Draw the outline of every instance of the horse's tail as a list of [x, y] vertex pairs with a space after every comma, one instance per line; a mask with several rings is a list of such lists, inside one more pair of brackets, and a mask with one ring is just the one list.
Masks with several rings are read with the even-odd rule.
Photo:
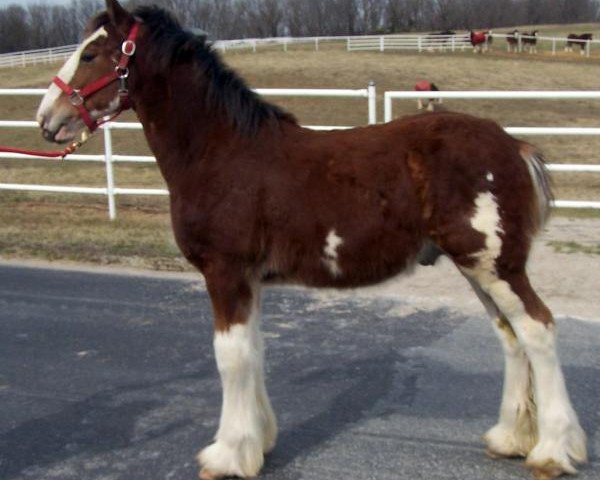
[[531, 177], [535, 196], [531, 207], [535, 222], [536, 231], [540, 230], [546, 222], [549, 216], [552, 203], [554, 199], [551, 180], [544, 156], [529, 143], [521, 142], [520, 153], [528, 168], [529, 173]]

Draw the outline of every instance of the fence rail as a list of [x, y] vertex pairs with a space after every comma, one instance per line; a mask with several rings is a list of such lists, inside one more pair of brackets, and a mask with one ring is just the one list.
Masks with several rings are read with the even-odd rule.
[[[107, 196], [109, 217], [116, 218], [116, 195], [168, 195], [167, 189], [151, 188], [122, 188], [115, 185], [113, 167], [114, 162], [155, 163], [155, 158], [151, 156], [113, 154], [111, 131], [116, 129], [141, 130], [143, 126], [136, 122], [110, 122], [103, 126], [104, 154], [74, 154], [67, 157], [67, 161], [105, 162], [106, 176], [106, 187], [90, 187], [0, 183], [0, 190], [87, 194]], [[469, 99], [560, 99], [564, 100], [581, 99], [600, 99], [600, 91], [519, 91], [515, 92], [499, 91], [469, 91], [424, 92], [389, 91], [384, 93], [384, 117], [386, 122], [393, 118], [392, 103], [394, 99], [440, 98]], [[267, 96], [295, 96], [349, 98], [367, 98], [367, 116], [369, 125], [377, 123], [376, 100], [376, 87], [371, 82], [366, 89], [255, 89], [257, 93]], [[590, 127], [505, 127], [506, 132], [517, 135], [555, 135], [600, 136], [600, 128]], [[558, 172], [600, 173], [600, 165], [570, 164], [548, 164], [549, 169]], [[560, 208], [583, 208], [600, 209], [600, 202], [590, 201], [556, 200], [554, 206]], [[46, 89], [0, 89], [0, 95], [44, 95]], [[0, 128], [39, 128], [36, 121], [0, 121]], [[0, 159], [42, 158], [9, 153], [0, 153]], [[348, 126], [308, 126], [317, 130], [326, 130], [352, 128]]]
[[[116, 187], [114, 178], [113, 163], [118, 162], [128, 162], [151, 163], [155, 162], [155, 158], [150, 156], [118, 155], [113, 153], [111, 130], [115, 129], [142, 130], [142, 124], [135, 122], [110, 122], [103, 125], [104, 153], [96, 155], [73, 154], [66, 158], [70, 161], [81, 161], [104, 162], [106, 171], [106, 187], [57, 186], [26, 184], [0, 183], [0, 190], [64, 193], [72, 193], [102, 195], [107, 196], [109, 217], [112, 220], [116, 218], [116, 195], [168, 195], [168, 191], [164, 189], [156, 189], [122, 188]], [[255, 89], [256, 92], [264, 96], [324, 97], [337, 98], [361, 98], [367, 100], [367, 122], [374, 125], [377, 121], [376, 100], [376, 86], [372, 81], [367, 88], [361, 89], [286, 89], [282, 88], [274, 89]], [[46, 89], [0, 89], [0, 96], [19, 95], [34, 95], [38, 96], [46, 94]], [[0, 128], [39, 128], [36, 121], [0, 121]], [[11, 153], [0, 152], [0, 159], [15, 159], [24, 158], [43, 159], [45, 158]], [[349, 126], [308, 126], [316, 130], [328, 130], [353, 128]]]
[[347, 51], [374, 50], [384, 51], [387, 50], [416, 50], [420, 52], [431, 50], [447, 50], [451, 51], [462, 50], [466, 48], [471, 48], [470, 38], [468, 32], [467, 34], [447, 35], [387, 35], [373, 36], [351, 37], [347, 38]]
[[[372, 50], [415, 50], [420, 52], [433, 50], [454, 51], [471, 47], [469, 32], [462, 32], [451, 35], [441, 35], [428, 33], [418, 34], [400, 34], [378, 35], [346, 36], [292, 37], [251, 38], [230, 40], [218, 40], [213, 43], [214, 48], [224, 51], [244, 49], [256, 51], [260, 48], [269, 47], [276, 47], [287, 51], [289, 45], [312, 45], [316, 52], [324, 42], [345, 42], [348, 51]], [[78, 45], [67, 45], [65, 46], [0, 54], [0, 68], [22, 66], [66, 60], [76, 49]], [[526, 45], [522, 40], [535, 38], [541, 43], [551, 43], [552, 54], [556, 54], [557, 50], [565, 46], [567, 42], [567, 37], [554, 37], [538, 35], [533, 37], [518, 33], [515, 38], [517, 41], [518, 51], [523, 51]], [[593, 46], [600, 44], [600, 40], [584, 40], [575, 42], [575, 46], [582, 44], [584, 48], [580, 51], [589, 57]], [[490, 36], [494, 39], [506, 39], [510, 34], [493, 32]]]

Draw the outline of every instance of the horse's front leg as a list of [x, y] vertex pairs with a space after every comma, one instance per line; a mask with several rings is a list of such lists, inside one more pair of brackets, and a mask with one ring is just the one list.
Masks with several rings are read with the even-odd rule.
[[222, 408], [219, 426], [214, 442], [199, 453], [198, 458], [201, 468], [200, 479], [209, 480], [232, 476], [244, 478], [257, 476], [263, 464], [263, 454], [274, 447], [277, 434], [276, 421], [265, 389], [263, 366], [264, 360], [263, 343], [259, 328], [260, 314], [260, 287], [244, 278], [219, 269], [205, 274], [214, 312], [215, 328], [214, 343], [215, 357], [222, 384], [223, 393]]

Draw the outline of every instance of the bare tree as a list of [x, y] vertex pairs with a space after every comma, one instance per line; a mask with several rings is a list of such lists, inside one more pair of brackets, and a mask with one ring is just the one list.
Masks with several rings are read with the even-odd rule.
[[245, 30], [250, 37], [275, 37], [279, 35], [283, 29], [282, 20], [283, 22], [283, 11], [280, 0], [247, 0], [238, 4], [241, 12]]
[[[506, 27], [525, 24], [587, 22], [598, 21], [600, 14], [600, 0], [162, 0], [161, 5], [175, 13], [185, 26], [204, 29], [214, 39], [221, 39], [286, 35], [301, 36], [366, 34], [370, 33]], [[0, 51], [12, 51], [76, 43], [88, 18], [104, 7], [104, 0], [71, 0], [69, 7], [42, 1], [25, 9], [15, 4], [0, 10]], [[157, 0], [129, 0], [125, 5], [130, 8], [145, 4], [155, 4]]]
[[29, 38], [29, 26], [27, 20], [27, 12], [23, 7], [16, 5], [12, 5], [5, 9], [0, 19], [0, 48], [4, 51], [13, 51], [30, 47]]

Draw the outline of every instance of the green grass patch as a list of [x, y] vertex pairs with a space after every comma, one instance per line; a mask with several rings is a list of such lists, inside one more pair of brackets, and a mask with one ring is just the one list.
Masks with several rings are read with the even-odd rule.
[[590, 245], [583, 245], [574, 241], [552, 241], [547, 243], [558, 253], [565, 253], [569, 254], [576, 253], [581, 253], [593, 255], [600, 255], [600, 244]]
[[[492, 52], [477, 56], [468, 51], [455, 53], [373, 52], [346, 52], [344, 42], [322, 43], [317, 53], [311, 45], [290, 45], [286, 53], [279, 47], [259, 48], [257, 52], [234, 51], [224, 54], [224, 60], [254, 87], [331, 88], [365, 88], [371, 79], [377, 83], [379, 119], [383, 118], [383, 93], [387, 90], [411, 90], [419, 79], [434, 81], [444, 90], [528, 90], [595, 90], [600, 76], [598, 58], [586, 59], [574, 54], [551, 56], [546, 52], [536, 55], [507, 53], [499, 38]], [[84, 262], [166, 270], [190, 269], [179, 253], [172, 236], [166, 197], [119, 197], [117, 222], [108, 221], [106, 197], [0, 191], [0, 257]], [[600, 101], [509, 101], [505, 100], [449, 101], [444, 102], [449, 109], [491, 118], [506, 126], [600, 126]], [[102, 163], [19, 160], [0, 160], [0, 182], [59, 185], [105, 186], [105, 171]], [[271, 101], [294, 113], [302, 124], [323, 125], [364, 125], [367, 121], [367, 101], [362, 99], [293, 98], [269, 97]], [[581, 163], [600, 164], [600, 138], [588, 137], [525, 137], [540, 147], [551, 163]], [[596, 174], [555, 173], [556, 198], [570, 200], [600, 200], [600, 176]], [[52, 64], [0, 70], [0, 87], [46, 87], [61, 65]], [[165, 188], [156, 165], [115, 164], [115, 178], [118, 187]], [[0, 100], [0, 119], [33, 120], [40, 97], [2, 96]], [[55, 148], [43, 142], [37, 129], [6, 129], [0, 129], [0, 144], [31, 148]], [[115, 153], [149, 155], [142, 132], [115, 131], [113, 141]], [[554, 215], [600, 219], [600, 211], [554, 209]], [[415, 101], [394, 101], [394, 117], [416, 113]], [[594, 30], [588, 25], [539, 28], [541, 34]], [[102, 153], [102, 135], [97, 135], [79, 153]], [[560, 245], [554, 248], [597, 254], [597, 247]], [[130, 111], [121, 119], [134, 122], [135, 117]]]

